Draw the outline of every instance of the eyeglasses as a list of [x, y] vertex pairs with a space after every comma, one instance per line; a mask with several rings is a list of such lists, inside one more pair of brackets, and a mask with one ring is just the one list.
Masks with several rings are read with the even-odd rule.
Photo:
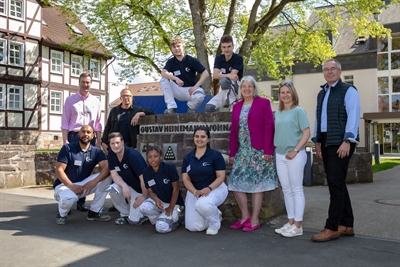
[[332, 68], [328, 69], [330, 68], [324, 68], [323, 71], [326, 72], [333, 72], [337, 70], [339, 70], [339, 68], [333, 67]]
[[131, 95], [121, 95], [122, 98], [131, 98], [133, 96]]
[[279, 85], [280, 88], [284, 86], [288, 86], [289, 87], [293, 86], [293, 83], [291, 82], [281, 82]]

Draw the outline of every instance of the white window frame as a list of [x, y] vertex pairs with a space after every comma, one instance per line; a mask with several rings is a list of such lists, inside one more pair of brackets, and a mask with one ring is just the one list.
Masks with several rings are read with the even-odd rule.
[[0, 12], [0, 15], [6, 15], [7, 13], [7, 1], [5, 0], [0, 0], [0, 3], [3, 3], [3, 8], [2, 6], [3, 10], [2, 12]]
[[[57, 114], [62, 114], [63, 102], [63, 94], [61, 93], [63, 92], [50, 90], [50, 104], [49, 102], [50, 108], [50, 113]], [[58, 95], [54, 97], [53, 98], [53, 94]], [[59, 108], [59, 110], [55, 110], [58, 108]]]
[[[23, 0], [9, 0], [9, 7], [8, 9], [9, 17], [21, 20], [24, 20], [25, 18], [25, 1]], [[21, 5], [19, 6], [18, 7], [18, 2]], [[12, 13], [15, 13], [13, 16]], [[19, 9], [21, 10], [18, 10]]]
[[354, 85], [354, 75], [344, 75], [344, 81], [349, 84]]
[[[100, 80], [100, 69], [101, 65], [100, 64], [100, 60], [95, 59], [91, 59], [89, 63], [89, 68], [91, 73], [94, 80]], [[96, 67], [94, 67], [98, 70], [94, 71], [92, 70], [95, 68], [92, 68], [92, 63], [96, 65]]]
[[[22, 43], [11, 41], [9, 41], [8, 48], [8, 55], [7, 60], [8, 58], [8, 63], [9, 65], [18, 66], [24, 66], [24, 44]], [[11, 54], [15, 50], [11, 48], [11, 46], [19, 46], [19, 52], [18, 50], [19, 56], [19, 64], [15, 63], [11, 63], [11, 60], [18, 57], [12, 57]]]
[[[23, 110], [23, 86], [9, 85], [7, 87], [7, 109], [10, 110]], [[19, 96], [19, 101], [15, 101], [15, 97], [13, 101], [11, 101], [11, 99], [16, 96]], [[10, 91], [13, 89], [18, 89], [19, 91], [18, 93], [12, 92]], [[19, 102], [19, 107], [17, 108], [15, 107], [15, 103]], [[12, 108], [10, 107], [10, 103], [13, 103], [13, 107]]]
[[[273, 99], [273, 103], [275, 103], [279, 102], [279, 85], [271, 85], [271, 96]], [[274, 93], [272, 92], [276, 91], [277, 98], [274, 97]]]
[[79, 77], [83, 70], [83, 57], [81, 56], [75, 55], [71, 55], [71, 76], [74, 76]]
[[4, 84], [0, 84], [0, 109], [5, 109], [5, 97], [6, 85]]
[[7, 51], [8, 51], [7, 46], [7, 41], [3, 39], [0, 39], [0, 43], [2, 43], [3, 51], [3, 57], [4, 58], [0, 59], [0, 64], [6, 64], [7, 60], [7, 54], [8, 56]]
[[[64, 53], [60, 51], [55, 50], [51, 50], [50, 63], [50, 72], [55, 73], [63, 74], [63, 69]], [[61, 58], [52, 58], [54, 57], [53, 54], [56, 55], [57, 55]], [[58, 61], [55, 63], [52, 61], [54, 60]], [[57, 70], [57, 66], [58, 68], [59, 66], [60, 70]], [[54, 71], [53, 67], [55, 67], [56, 68]]]

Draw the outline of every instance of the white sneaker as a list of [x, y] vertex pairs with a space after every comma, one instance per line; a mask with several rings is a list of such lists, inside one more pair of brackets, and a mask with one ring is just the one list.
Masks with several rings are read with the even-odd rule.
[[283, 225], [283, 227], [276, 229], [275, 228], [275, 233], [279, 234], [283, 234], [281, 233], [285, 231], [291, 226], [289, 223], [287, 223]]
[[208, 228], [206, 232], [207, 235], [217, 235], [218, 234], [218, 230], [213, 230], [215, 229]]
[[293, 237], [303, 235], [303, 231], [302, 226], [299, 228], [296, 227], [294, 223], [293, 225], [290, 226], [287, 230], [282, 232], [282, 236], [287, 237]]
[[222, 212], [218, 209], [219, 219], [221, 222], [223, 220], [222, 216]]

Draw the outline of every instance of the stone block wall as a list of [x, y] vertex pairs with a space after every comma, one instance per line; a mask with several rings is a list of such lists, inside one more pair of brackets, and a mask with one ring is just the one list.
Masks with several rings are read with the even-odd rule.
[[35, 163], [34, 159], [35, 157], [35, 146], [31, 145], [0, 145], [0, 188], [12, 188], [32, 185], [36, 185], [35, 168]]
[[[373, 182], [372, 161], [372, 154], [367, 152], [357, 152], [353, 154], [349, 164], [346, 180], [346, 183], [350, 184], [355, 183], [368, 183]], [[327, 185], [325, 170], [323, 164], [322, 160], [315, 154], [313, 156], [312, 172], [313, 176], [313, 185]]]
[[37, 152], [35, 155], [35, 162], [36, 180], [36, 184], [39, 185], [52, 185], [55, 179], [56, 179], [55, 174], [55, 169], [57, 158], [58, 152]]
[[62, 139], [62, 135], [61, 131], [57, 132], [40, 132], [37, 130], [2, 130], [0, 133], [0, 145], [33, 145], [37, 149], [50, 149], [61, 148], [63, 144]]

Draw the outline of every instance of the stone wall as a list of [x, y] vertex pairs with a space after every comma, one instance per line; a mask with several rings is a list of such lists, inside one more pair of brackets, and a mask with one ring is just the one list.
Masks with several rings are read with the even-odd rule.
[[0, 188], [10, 188], [34, 185], [36, 184], [35, 171], [35, 164], [34, 160], [35, 154], [35, 146], [31, 145], [0, 145]]
[[48, 132], [44, 131], [40, 132], [37, 130], [2, 130], [0, 133], [0, 145], [33, 145], [37, 149], [52, 149], [61, 148], [63, 144], [62, 139], [62, 135], [61, 131], [55, 132]]
[[[367, 152], [362, 152], [360, 153], [355, 153], [353, 154], [349, 164], [346, 180], [346, 183], [350, 184], [353, 183], [368, 183], [373, 182], [372, 161], [372, 154]], [[313, 157], [312, 172], [313, 176], [312, 179], [313, 185], [327, 185], [325, 170], [322, 161], [315, 153]]]
[[[193, 140], [193, 131], [197, 126], [202, 125], [208, 126], [211, 130], [211, 137], [210, 146], [222, 153], [227, 163], [229, 159], [229, 132], [231, 120], [231, 112], [220, 112], [218, 113], [180, 114], [172, 114], [158, 115], [142, 117], [140, 121], [140, 134], [138, 137], [138, 149], [145, 158], [146, 147], [149, 145], [155, 145], [160, 147], [163, 151], [163, 156], [165, 161], [175, 164], [179, 175], [181, 172], [181, 166], [183, 157], [195, 148]], [[260, 217], [260, 221], [266, 221], [271, 218], [281, 214], [285, 212], [283, 196], [280, 188], [273, 191], [265, 192]], [[233, 221], [238, 219], [240, 215], [240, 211], [234, 198], [232, 193], [230, 192], [227, 199], [220, 208], [224, 215], [224, 218], [229, 221]], [[231, 168], [229, 164], [227, 164], [227, 182]], [[251, 194], [248, 197], [250, 208], [251, 202]], [[185, 194], [187, 190], [180, 190]], [[183, 188], [182, 182], [180, 187]]]
[[56, 179], [55, 174], [55, 169], [57, 158], [58, 152], [37, 152], [35, 155], [35, 162], [36, 180], [36, 184], [39, 185], [52, 185], [55, 179]]

